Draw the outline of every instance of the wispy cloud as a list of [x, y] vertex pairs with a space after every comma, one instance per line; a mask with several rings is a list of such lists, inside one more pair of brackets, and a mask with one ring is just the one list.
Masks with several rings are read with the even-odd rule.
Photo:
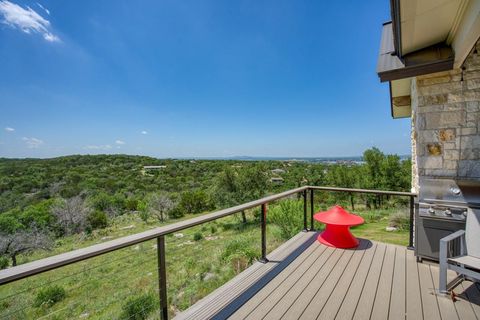
[[141, 132], [142, 135], [147, 135], [148, 133], [148, 132], [144, 130], [142, 131]]
[[42, 9], [49, 15], [50, 15], [50, 11], [39, 3], [37, 2], [36, 4]]
[[26, 144], [28, 148], [38, 148], [45, 143], [41, 140], [33, 137], [29, 138], [30, 137], [23, 137], [22, 139]]
[[16, 130], [14, 128], [10, 127], [6, 127], [3, 129], [7, 132], [13, 132]]
[[117, 140], [114, 142], [118, 145], [124, 145], [125, 143], [125, 142], [121, 140]]
[[112, 149], [112, 146], [108, 144], [106, 145], [88, 145], [84, 147], [84, 149], [91, 150], [108, 150]]
[[[27, 34], [37, 33], [42, 35], [45, 40], [51, 42], [59, 42], [61, 39], [50, 31], [50, 21], [44, 18], [35, 11], [29, 7], [23, 8], [16, 4], [6, 0], [0, 0], [0, 14], [3, 18], [2, 22], [7, 25], [13, 28], [16, 28]], [[50, 12], [46, 9], [44, 9], [47, 14]]]

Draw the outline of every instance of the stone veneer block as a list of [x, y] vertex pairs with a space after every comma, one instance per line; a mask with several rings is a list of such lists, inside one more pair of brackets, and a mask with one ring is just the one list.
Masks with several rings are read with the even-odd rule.
[[429, 155], [432, 156], [438, 156], [442, 154], [442, 148], [440, 144], [436, 143], [431, 143], [433, 144], [427, 144], [427, 150]]
[[461, 150], [460, 159], [463, 160], [476, 160], [480, 159], [480, 148], [467, 148]]
[[423, 156], [425, 157], [420, 157], [418, 158], [418, 162], [419, 166], [426, 168], [433, 169], [442, 169], [443, 167], [443, 158], [440, 156]]
[[476, 160], [460, 160], [459, 163], [458, 175], [461, 177], [466, 178], [480, 178], [480, 161]]
[[466, 103], [467, 105], [467, 112], [473, 112], [480, 111], [480, 102], [476, 101], [471, 101]]
[[445, 150], [444, 153], [444, 159], [447, 160], [459, 160], [460, 158], [460, 154], [459, 150]]
[[426, 129], [438, 129], [445, 128], [458, 127], [465, 123], [465, 111], [451, 111], [447, 112], [443, 111], [444, 112], [439, 112], [431, 113], [426, 116]]
[[458, 166], [458, 162], [456, 161], [448, 160], [444, 160], [443, 163], [443, 168], [449, 170], [457, 170]]
[[461, 144], [462, 148], [467, 149], [476, 148], [480, 148], [480, 135], [469, 135], [467, 136], [462, 136], [461, 139]]
[[455, 137], [455, 130], [453, 129], [443, 129], [438, 132], [439, 137], [440, 141], [444, 142], [446, 141], [450, 141], [454, 139]]
[[473, 135], [477, 133], [477, 129], [474, 127], [470, 127], [472, 128], [462, 128], [461, 131], [461, 135]]

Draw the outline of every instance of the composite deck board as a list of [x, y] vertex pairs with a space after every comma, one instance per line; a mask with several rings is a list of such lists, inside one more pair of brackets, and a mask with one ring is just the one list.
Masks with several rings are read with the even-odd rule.
[[441, 319], [440, 314], [437, 298], [431, 275], [430, 268], [428, 264], [421, 263], [417, 264], [419, 276], [420, 284], [420, 289], [423, 312], [424, 319]]
[[396, 247], [395, 254], [394, 270], [393, 275], [391, 289], [391, 296], [389, 310], [389, 319], [396, 320], [404, 320], [406, 317], [406, 250], [400, 247]]
[[317, 319], [334, 319], [342, 303], [345, 296], [349, 289], [353, 279], [357, 271], [360, 266], [361, 262], [367, 251], [370, 252], [375, 251], [373, 250], [370, 241], [362, 240], [358, 249], [354, 252], [353, 256], [344, 271], [328, 298], [320, 309], [321, 304], [315, 304], [315, 300], [312, 300], [314, 308], [311, 310], [318, 314]]
[[476, 284], [469, 281], [466, 281], [461, 283], [463, 291], [464, 297], [464, 298], [469, 301], [477, 319], [480, 319], [480, 293], [477, 288]]
[[394, 246], [388, 246], [386, 250], [385, 256], [378, 285], [376, 293], [374, 305], [371, 316], [371, 319], [387, 319], [389, 314], [389, 307], [391, 298], [392, 286], [392, 281], [394, 272], [396, 247]]
[[318, 291], [322, 287], [326, 280], [333, 271], [342, 267], [342, 260], [345, 264], [349, 252], [335, 249], [332, 254], [332, 255], [310, 281], [306, 285], [304, 284], [295, 286], [293, 292], [296, 300], [284, 300], [285, 306], [290, 305], [287, 311], [282, 315], [284, 307], [280, 304], [276, 305], [280, 308], [274, 308], [266, 319], [279, 319], [279, 315], [281, 319], [298, 319]]
[[337, 264], [329, 274], [327, 278], [319, 288], [318, 283], [312, 283], [313, 287], [318, 287], [316, 294], [313, 297], [308, 305], [298, 317], [304, 319], [309, 320], [316, 319], [318, 314], [322, 309], [334, 288], [335, 288], [340, 281], [340, 279], [349, 264], [351, 263], [355, 250], [348, 250], [347, 252], [346, 250]]
[[229, 318], [231, 319], [246, 319], [253, 311], [258, 318], [261, 314], [265, 314], [280, 300], [293, 284], [297, 282], [300, 278], [323, 254], [326, 248], [325, 246], [311, 246], [306, 255], [303, 255], [298, 258], [290, 265], [277, 277], [269, 283], [260, 291], [256, 294], [255, 299], [251, 299]]
[[471, 304], [466, 297], [465, 290], [462, 282], [461, 284], [457, 286], [454, 290], [454, 291], [458, 296], [454, 304], [458, 315], [459, 319], [472, 319], [476, 318], [476, 316]]
[[[437, 295], [437, 299], [439, 306], [441, 317], [442, 319], [455, 320], [459, 319], [455, 306], [455, 305], [450, 296], [445, 296]], [[436, 292], [438, 290], [439, 274], [439, 269], [434, 267], [430, 266], [430, 270], [435, 289]], [[454, 278], [450, 273], [448, 278], [447, 276], [447, 282]]]
[[357, 302], [355, 312], [352, 318], [358, 320], [364, 319], [368, 319], [370, 318], [375, 299], [375, 297], [378, 285], [378, 281], [380, 276], [384, 259], [385, 253], [387, 246], [379, 243], [377, 250], [375, 254], [374, 260], [367, 278], [366, 282], [363, 288], [360, 298]]
[[[308, 283], [314, 281], [316, 275], [323, 269], [327, 270], [329, 266], [334, 266], [342, 253], [330, 248], [326, 248], [319, 260], [314, 264], [297, 280], [295, 278], [291, 278], [288, 284], [281, 289], [278, 293], [283, 295], [278, 301], [267, 308], [263, 307], [256, 312], [255, 311], [255, 316], [263, 317], [265, 319], [278, 319], [282, 317], [297, 300], [301, 295], [304, 289], [307, 287]], [[268, 310], [266, 314], [262, 313], [265, 309]], [[271, 312], [273, 308], [275, 312]]]
[[[233, 279], [176, 317], [176, 319], [336, 319], [344, 320], [353, 319], [480, 319], [480, 293], [478, 284], [466, 280], [454, 289], [456, 296], [455, 302], [449, 296], [437, 295], [439, 270], [437, 264], [425, 262], [421, 263], [417, 262], [413, 252], [404, 247], [362, 240], [359, 247], [354, 250], [337, 249], [325, 246], [315, 241], [316, 234], [312, 232], [302, 232], [275, 250], [268, 256], [271, 261], [265, 264], [256, 263]], [[449, 281], [456, 275], [450, 271], [448, 277]]]
[[422, 305], [422, 301], [420, 287], [420, 282], [418, 268], [417, 264], [416, 259], [412, 250], [406, 250], [406, 294], [406, 319], [420, 319], [424, 318]]
[[373, 242], [371, 249], [367, 250], [357, 271], [353, 279], [347, 292], [343, 298], [342, 303], [337, 313], [333, 318], [337, 319], [344, 320], [352, 319], [354, 313], [365, 283], [368, 274], [372, 264], [374, 257], [377, 252], [379, 245]]

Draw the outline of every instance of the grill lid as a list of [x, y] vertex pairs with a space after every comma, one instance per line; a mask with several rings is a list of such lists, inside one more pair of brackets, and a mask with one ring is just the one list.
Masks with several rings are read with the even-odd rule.
[[462, 206], [480, 208], [480, 181], [444, 179], [420, 178], [419, 201], [424, 203], [428, 203], [442, 205], [447, 205]]

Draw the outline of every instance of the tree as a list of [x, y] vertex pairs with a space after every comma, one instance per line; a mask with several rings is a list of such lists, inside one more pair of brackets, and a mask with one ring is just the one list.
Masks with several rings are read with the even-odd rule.
[[163, 193], [151, 193], [146, 197], [147, 205], [147, 210], [149, 210], [150, 214], [157, 218], [160, 222], [164, 222], [168, 218], [168, 214], [175, 206], [174, 202], [171, 200], [169, 196]]
[[32, 227], [29, 229], [19, 229], [12, 233], [0, 232], [0, 256], [7, 256], [11, 259], [13, 267], [17, 265], [17, 256], [20, 254], [25, 254], [39, 249], [48, 250], [51, 248], [52, 242], [47, 233], [42, 229], [36, 227]]
[[[339, 165], [335, 165], [330, 168], [328, 172], [328, 179], [330, 184], [336, 187], [348, 188], [352, 188], [356, 187], [356, 178], [358, 175], [358, 170], [354, 167], [349, 167], [345, 165], [341, 164]], [[349, 192], [348, 194], [344, 193], [335, 193], [334, 196], [335, 198], [344, 199], [348, 196], [349, 197], [352, 210], [355, 210], [355, 204], [354, 197], [353, 193]]]
[[[223, 207], [227, 206], [228, 207], [233, 206], [260, 198], [264, 195], [267, 189], [267, 178], [261, 165], [250, 168], [243, 168], [237, 172], [231, 168], [226, 168], [223, 172], [218, 175], [213, 191], [213, 196], [218, 206]], [[247, 222], [245, 212], [242, 210], [242, 220], [245, 224]]]
[[213, 205], [212, 205], [210, 197], [204, 191], [200, 190], [194, 191], [188, 191], [181, 194], [181, 197], [177, 207], [177, 209], [183, 212], [188, 213], [200, 213], [209, 210], [213, 209]]
[[52, 206], [52, 213], [57, 219], [57, 223], [61, 230], [64, 235], [69, 235], [77, 233], [84, 231], [87, 224], [87, 220], [90, 212], [91, 212], [90, 208], [86, 205], [84, 200], [80, 196], [76, 196], [68, 199], [63, 199], [59, 201]]
[[[365, 172], [366, 170], [365, 178], [366, 188], [370, 189], [379, 190], [382, 188], [382, 175], [381, 169], [385, 156], [378, 148], [373, 147], [372, 149], [369, 149], [364, 152], [363, 157], [365, 164]], [[381, 199], [379, 195], [376, 194], [374, 204], [376, 209], [380, 204]], [[367, 207], [371, 207], [369, 201], [370, 197], [367, 197]]]

